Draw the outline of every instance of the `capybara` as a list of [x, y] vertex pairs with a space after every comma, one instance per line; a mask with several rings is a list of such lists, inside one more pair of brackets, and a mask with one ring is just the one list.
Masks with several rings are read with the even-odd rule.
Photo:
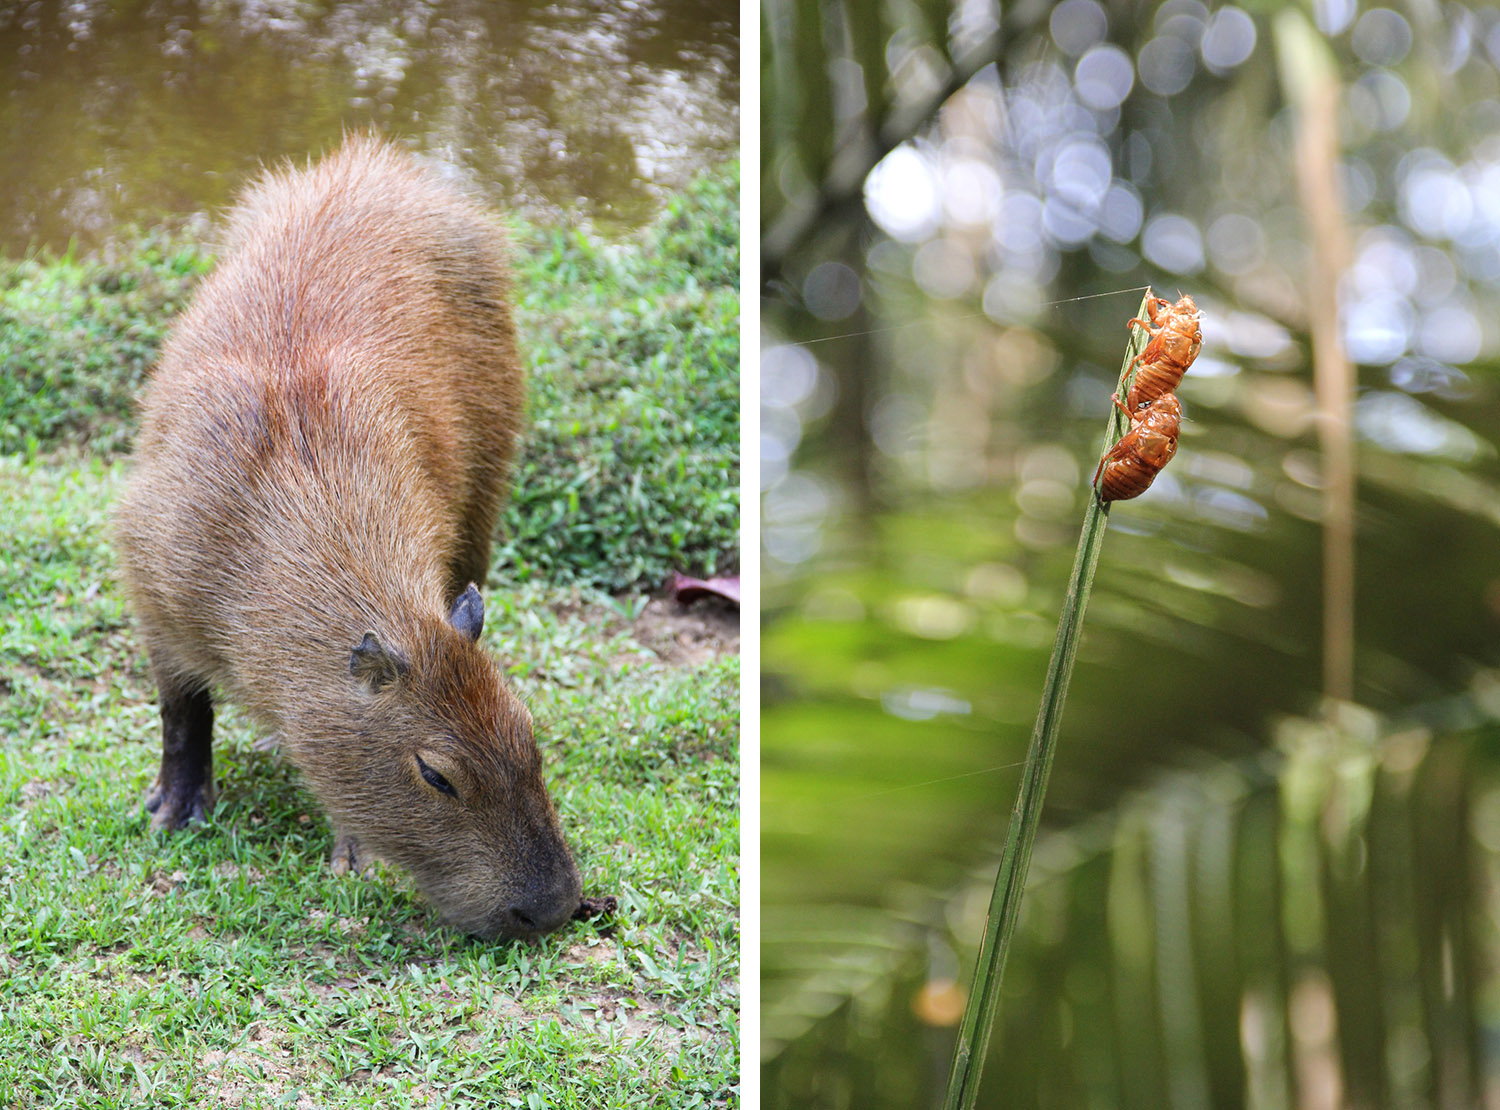
[[113, 518], [121, 569], [159, 692], [164, 744], [160, 773], [147, 803], [155, 829], [174, 829], [207, 817], [213, 806], [211, 735], [215, 697], [235, 702], [278, 741], [332, 817], [340, 869], [378, 856], [406, 868], [450, 924], [487, 938], [541, 934], [567, 921], [580, 905], [580, 879], [544, 784], [530, 716], [478, 642], [491, 533], [508, 480], [523, 400], [503, 236], [477, 206], [383, 139], [356, 135], [313, 167], [266, 173], [233, 209], [222, 258], [176, 323], [144, 392], [132, 471]]

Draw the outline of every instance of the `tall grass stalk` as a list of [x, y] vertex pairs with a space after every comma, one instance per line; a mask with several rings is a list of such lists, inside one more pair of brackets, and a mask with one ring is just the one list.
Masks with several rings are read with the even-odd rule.
[[[1081, 635], [1083, 619], [1108, 519], [1109, 507], [1091, 494], [1064, 604], [1016, 802], [1008, 831], [967, 1003], [960, 1028], [944, 1106], [945, 1110], [967, 1110], [975, 1105], [985, 1057], [999, 1006], [1004, 966], [1017, 917], [1061, 723], [1062, 714]], [[1144, 329], [1131, 329], [1121, 372], [1122, 376], [1148, 340]], [[1126, 430], [1125, 416], [1113, 406], [1104, 449], [1111, 447]], [[1145, 297], [1136, 315], [1146, 318]], [[1122, 397], [1128, 387], [1128, 381], [1121, 386]]]

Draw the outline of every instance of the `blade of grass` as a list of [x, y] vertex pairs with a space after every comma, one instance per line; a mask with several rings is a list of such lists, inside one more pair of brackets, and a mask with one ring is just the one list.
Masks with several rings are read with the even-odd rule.
[[[1082, 623], [1108, 519], [1109, 507], [1091, 493], [1080, 539], [1017, 798], [1007, 834], [969, 996], [960, 1028], [944, 1106], [945, 1110], [968, 1110], [975, 1105], [985, 1056], [998, 1010], [1004, 967], [1018, 912], [1061, 722], [1061, 718], [1082, 631]], [[1144, 329], [1132, 329], [1121, 370], [1122, 378], [1147, 341]], [[1125, 416], [1113, 406], [1104, 449], [1108, 450], [1126, 430]], [[1136, 315], [1146, 317], [1145, 297]], [[1122, 396], [1130, 383], [1121, 384]]]

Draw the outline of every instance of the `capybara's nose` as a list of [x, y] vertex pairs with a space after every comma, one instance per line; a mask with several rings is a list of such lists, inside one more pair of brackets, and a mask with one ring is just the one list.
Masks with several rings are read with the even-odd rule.
[[509, 906], [506, 912], [507, 932], [519, 934], [536, 935], [551, 932], [569, 920], [576, 905], [565, 905], [556, 898], [541, 899], [534, 898]]
[[578, 908], [581, 896], [581, 884], [576, 868], [570, 866], [554, 877], [553, 881], [540, 884], [513, 901], [504, 911], [502, 928], [504, 932], [516, 935], [536, 935], [551, 932], [569, 920]]

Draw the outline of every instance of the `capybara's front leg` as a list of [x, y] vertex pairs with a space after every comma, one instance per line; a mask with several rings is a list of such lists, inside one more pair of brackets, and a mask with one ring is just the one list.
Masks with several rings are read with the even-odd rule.
[[152, 815], [151, 828], [167, 830], [183, 828], [191, 821], [206, 821], [213, 807], [212, 744], [213, 709], [209, 691], [184, 692], [163, 687], [160, 696], [163, 731], [162, 761], [158, 778], [146, 802], [146, 808]]
[[330, 860], [332, 870], [336, 875], [355, 874], [370, 874], [380, 858], [377, 854], [362, 846], [357, 837], [335, 829], [335, 843]]

